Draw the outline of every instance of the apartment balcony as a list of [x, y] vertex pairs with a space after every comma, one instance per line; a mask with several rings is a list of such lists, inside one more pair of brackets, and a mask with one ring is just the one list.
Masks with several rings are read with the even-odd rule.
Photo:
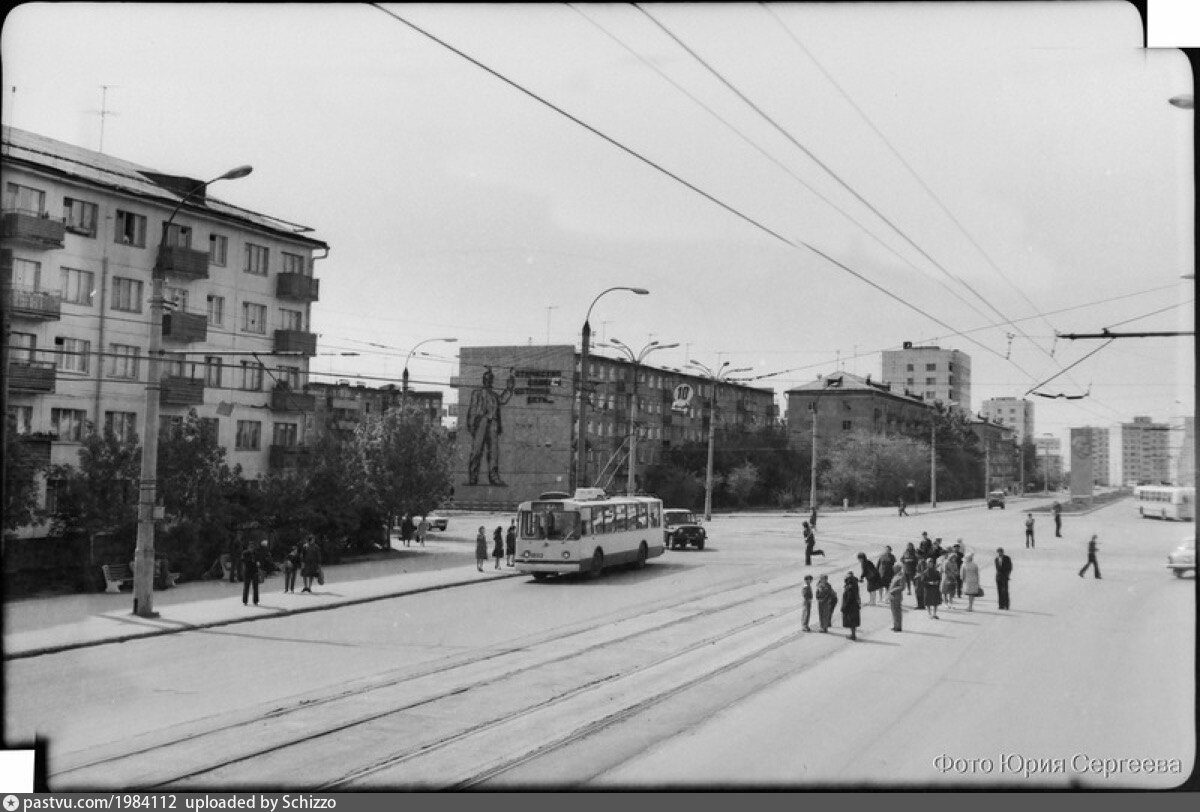
[[65, 224], [61, 219], [51, 219], [44, 214], [20, 211], [6, 211], [0, 218], [0, 235], [5, 241], [28, 248], [41, 249], [64, 248]]
[[319, 280], [310, 276], [294, 273], [279, 273], [277, 277], [277, 288], [276, 295], [280, 298], [304, 302], [316, 302], [319, 297]]
[[4, 307], [9, 310], [12, 318], [17, 319], [42, 321], [51, 320], [59, 320], [61, 316], [61, 301], [59, 295], [48, 292], [21, 288], [13, 288], [5, 292]]
[[204, 380], [199, 378], [193, 378], [171, 375], [165, 375], [161, 377], [160, 402], [161, 406], [189, 406], [202, 405], [204, 401]]
[[277, 470], [295, 469], [309, 466], [311, 462], [311, 447], [297, 445], [293, 446], [271, 445], [269, 449], [269, 468]]
[[271, 394], [270, 409], [274, 411], [293, 412], [314, 412], [316, 407], [316, 395], [290, 389], [282, 388], [273, 390]]
[[56, 366], [53, 362], [25, 361], [10, 361], [8, 365], [8, 387], [11, 392], [46, 394], [55, 392]]
[[19, 435], [17, 438], [28, 455], [29, 463], [36, 468], [46, 468], [50, 463], [52, 441], [58, 440], [58, 434], [51, 432], [38, 432]]
[[156, 269], [170, 276], [188, 280], [207, 279], [209, 275], [209, 256], [207, 252], [180, 246], [161, 245], [158, 250]]
[[184, 343], [190, 343], [205, 342], [207, 335], [207, 316], [203, 314], [188, 313], [181, 311], [164, 313], [162, 323], [162, 337], [164, 341]]
[[356, 428], [359, 422], [358, 420], [341, 418], [330, 419], [327, 423], [328, 428], [335, 431], [344, 432], [353, 432]]
[[296, 353], [307, 356], [314, 356], [316, 352], [316, 334], [307, 331], [282, 329], [274, 331], [274, 352], [285, 352]]

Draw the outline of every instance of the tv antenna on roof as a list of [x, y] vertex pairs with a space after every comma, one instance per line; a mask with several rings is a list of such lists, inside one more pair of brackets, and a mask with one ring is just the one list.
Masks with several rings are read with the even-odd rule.
[[118, 114], [107, 109], [107, 92], [109, 88], [114, 88], [119, 87], [114, 85], [104, 85], [100, 85], [102, 92], [102, 97], [101, 108], [98, 112], [100, 119], [99, 153], [104, 153], [104, 142], [105, 120], [107, 116]]

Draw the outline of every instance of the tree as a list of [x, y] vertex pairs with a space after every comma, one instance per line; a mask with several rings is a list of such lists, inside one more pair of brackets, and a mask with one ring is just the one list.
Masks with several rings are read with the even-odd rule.
[[78, 453], [78, 466], [63, 464], [50, 466], [47, 479], [55, 483], [54, 518], [68, 530], [84, 531], [88, 533], [111, 532], [118, 538], [132, 537], [137, 521], [137, 484], [140, 474], [141, 449], [135, 436], [122, 441], [107, 429], [102, 435], [92, 431], [89, 424]]
[[751, 462], [747, 461], [729, 472], [726, 478], [726, 486], [729, 492], [735, 499], [739, 507], [744, 507], [750, 495], [759, 484], [760, 480], [758, 468]]
[[358, 466], [365, 499], [360, 509], [368, 512], [375, 511], [377, 520], [390, 525], [390, 516], [425, 515], [443, 503], [451, 494], [451, 454], [448, 441], [437, 425], [429, 420], [424, 410], [415, 405], [403, 404], [380, 415], [371, 415], [357, 425], [352, 443], [354, 463]]
[[5, 533], [33, 523], [39, 518], [37, 474], [44, 468], [17, 434], [15, 420], [8, 415], [4, 438], [4, 479], [3, 526]]
[[835, 500], [845, 498], [855, 503], [868, 502], [879, 504], [889, 503], [905, 492], [907, 481], [928, 478], [928, 444], [898, 435], [881, 436], [866, 432], [852, 432], [830, 448], [823, 458], [825, 466], [819, 479], [827, 493]]

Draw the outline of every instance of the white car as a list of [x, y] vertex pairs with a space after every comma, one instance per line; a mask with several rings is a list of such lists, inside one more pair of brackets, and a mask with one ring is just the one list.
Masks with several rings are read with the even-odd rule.
[[1171, 569], [1177, 577], [1183, 577], [1184, 573], [1190, 571], [1194, 573], [1196, 569], [1195, 546], [1195, 536], [1185, 539], [1173, 552], [1169, 554], [1167, 567]]
[[438, 530], [444, 532], [447, 530], [448, 524], [448, 518], [432, 513], [424, 517], [429, 524], [431, 530]]

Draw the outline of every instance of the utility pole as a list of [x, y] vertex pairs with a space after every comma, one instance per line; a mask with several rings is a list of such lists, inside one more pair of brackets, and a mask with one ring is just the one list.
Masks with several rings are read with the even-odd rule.
[[810, 486], [810, 508], [815, 510], [817, 497], [817, 402], [815, 398], [810, 405], [812, 412], [812, 428]]
[[936, 486], [936, 419], [932, 419], [931, 425], [931, 509], [937, 507]]

